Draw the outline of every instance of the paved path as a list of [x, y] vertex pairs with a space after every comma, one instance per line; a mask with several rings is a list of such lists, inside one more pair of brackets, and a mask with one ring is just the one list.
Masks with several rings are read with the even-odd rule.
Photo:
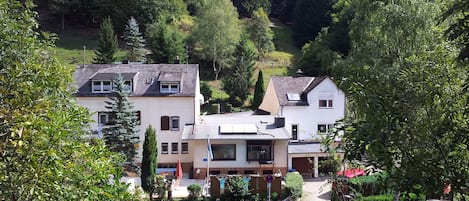
[[327, 182], [326, 178], [319, 178], [317, 179], [306, 179], [304, 180], [303, 191], [303, 196], [301, 200], [302, 201], [318, 201], [331, 200], [331, 185], [327, 183]]

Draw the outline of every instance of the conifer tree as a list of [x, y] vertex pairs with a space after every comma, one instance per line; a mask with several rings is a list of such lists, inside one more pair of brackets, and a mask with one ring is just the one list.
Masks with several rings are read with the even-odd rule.
[[150, 194], [150, 200], [152, 200], [153, 190], [153, 181], [155, 176], [155, 172], [157, 165], [157, 144], [156, 139], [155, 130], [150, 124], [146, 130], [145, 134], [145, 138], [143, 146], [143, 154], [141, 171], [142, 173], [141, 175], [142, 189]]
[[233, 105], [237, 107], [242, 106], [245, 100], [247, 99], [251, 85], [251, 80], [253, 68], [255, 64], [255, 58], [257, 57], [257, 53], [255, 48], [251, 41], [246, 36], [242, 36], [242, 37], [239, 43], [236, 47], [234, 58], [231, 62], [231, 67], [228, 71], [229, 76], [224, 76], [222, 80], [223, 86], [223, 90], [228, 93], [230, 101]]
[[125, 40], [128, 51], [127, 57], [129, 61], [136, 61], [145, 62], [145, 40], [139, 30], [139, 26], [136, 20], [132, 17], [128, 20], [128, 22], [125, 28], [125, 32], [123, 38]]
[[106, 105], [106, 109], [110, 110], [111, 116], [109, 120], [109, 125], [103, 129], [104, 137], [106, 144], [112, 151], [120, 153], [126, 156], [126, 162], [125, 167], [132, 171], [136, 171], [137, 170], [133, 162], [133, 158], [137, 155], [137, 151], [134, 145], [139, 142], [137, 134], [137, 118], [136, 113], [133, 109], [133, 104], [129, 101], [125, 83], [122, 77], [119, 75], [118, 79], [113, 82], [114, 88], [111, 96], [108, 96], [109, 100], [105, 101]]
[[262, 102], [264, 95], [265, 91], [263, 79], [263, 74], [262, 70], [259, 70], [258, 76], [257, 80], [255, 84], [254, 98], [252, 104], [252, 109], [258, 109], [258, 108]]
[[100, 28], [101, 28], [100, 32], [98, 36], [98, 46], [96, 50], [94, 51], [95, 55], [95, 58], [93, 59], [93, 63], [98, 64], [107, 64], [111, 63], [115, 61], [115, 57], [114, 56], [117, 51], [118, 45], [117, 37], [113, 29], [113, 26], [110, 18], [108, 17], [103, 20], [103, 21]]

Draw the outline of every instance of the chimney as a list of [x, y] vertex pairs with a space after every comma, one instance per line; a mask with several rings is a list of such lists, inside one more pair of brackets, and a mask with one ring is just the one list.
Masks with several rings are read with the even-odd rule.
[[299, 77], [303, 77], [304, 75], [303, 71], [300, 69], [299, 68], [296, 72], [295, 77], [294, 75], [295, 78]]
[[280, 128], [285, 127], [285, 117], [275, 117], [274, 122], [274, 124], [276, 128]]
[[175, 61], [174, 59], [174, 64], [180, 64], [180, 61], [179, 56], [176, 56]]

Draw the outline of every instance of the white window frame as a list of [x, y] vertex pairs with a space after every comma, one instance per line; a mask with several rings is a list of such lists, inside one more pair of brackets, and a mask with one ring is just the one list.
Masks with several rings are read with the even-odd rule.
[[[168, 154], [169, 152], [169, 143], [167, 142], [162, 142], [161, 145], [161, 151], [162, 149], [161, 154]], [[166, 147], [166, 151], [165, 149]]]
[[[182, 142], [181, 145], [181, 154], [188, 154], [189, 152], [189, 146], [188, 142]], [[186, 146], [187, 147], [184, 146], [185, 144]], [[185, 148], [187, 149], [184, 149]]]
[[[179, 116], [171, 116], [170, 119], [170, 130], [173, 131], [179, 131], [180, 127], [180, 120]], [[177, 124], [174, 124], [174, 120], [177, 120]]]
[[[98, 112], [98, 124], [101, 125], [107, 125], [109, 121], [109, 114], [106, 112]], [[102, 115], [105, 119], [105, 122], [103, 122], [101, 121], [101, 117]]]
[[[179, 82], [164, 82], [160, 83], [160, 92], [163, 93], [179, 93], [180, 87], [180, 86]], [[167, 87], [162, 87], [165, 86]]]
[[[112, 81], [110, 80], [92, 80], [92, 93], [110, 93], [112, 90]], [[99, 90], [95, 90], [95, 86], [99, 86]], [[105, 86], [109, 86], [109, 90], [105, 90]], [[104, 82], [108, 82], [110, 84], [108, 85], [104, 85]], [[96, 85], [95, 82], [99, 82], [99, 85]]]

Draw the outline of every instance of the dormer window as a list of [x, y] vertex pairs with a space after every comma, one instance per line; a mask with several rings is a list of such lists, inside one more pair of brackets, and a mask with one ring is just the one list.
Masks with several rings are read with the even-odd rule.
[[133, 89], [132, 85], [132, 81], [128, 80], [124, 81], [124, 91], [127, 92], [132, 92], [132, 87]]
[[160, 85], [160, 92], [163, 93], [179, 93], [179, 83], [177, 82], [162, 82]]
[[111, 92], [112, 87], [111, 82], [112, 81], [93, 81], [92, 84], [92, 92], [95, 93], [107, 93]]

